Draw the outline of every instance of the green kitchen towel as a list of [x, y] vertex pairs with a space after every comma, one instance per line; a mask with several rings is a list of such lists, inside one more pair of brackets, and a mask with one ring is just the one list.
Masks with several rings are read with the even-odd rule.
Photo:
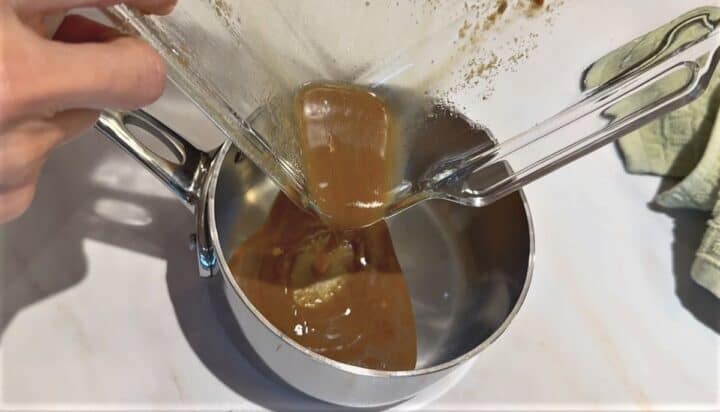
[[710, 89], [696, 101], [633, 133], [622, 138], [619, 143], [628, 170], [633, 173], [651, 173], [666, 176], [683, 178], [675, 186], [657, 195], [654, 200], [656, 204], [666, 208], [686, 208], [712, 212], [712, 216], [691, 270], [691, 276], [698, 283], [720, 297], [720, 202], [718, 198], [720, 186], [720, 119], [717, 114], [720, 109], [720, 75], [715, 75]]
[[[628, 172], [654, 174], [680, 180], [673, 187], [657, 195], [654, 201], [659, 206], [670, 209], [683, 208], [705, 211], [712, 215], [691, 269], [691, 275], [694, 280], [720, 298], [720, 115], [720, 71], [713, 76], [706, 92], [692, 103], [622, 138], [618, 143]], [[658, 56], [670, 53], [685, 42], [706, 34], [709, 29], [700, 19], [691, 20], [684, 16], [674, 22], [615, 51], [597, 62], [586, 73], [582, 83], [586, 89], [598, 86]], [[641, 106], [644, 101], [668, 94], [686, 84], [689, 76], [678, 72], [647, 90], [616, 105], [604, 114], [608, 116], [622, 116]]]

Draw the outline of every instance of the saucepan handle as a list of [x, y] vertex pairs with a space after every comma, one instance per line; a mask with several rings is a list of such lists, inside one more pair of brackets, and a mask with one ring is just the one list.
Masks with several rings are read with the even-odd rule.
[[[176, 194], [189, 209], [193, 210], [200, 196], [200, 192], [211, 161], [213, 156], [196, 148], [181, 136], [151, 115], [143, 110], [139, 110], [124, 112], [109, 110], [104, 110], [95, 125], [95, 128], [122, 148], [164, 183], [172, 192]], [[158, 155], [139, 140], [127, 126], [133, 125], [146, 131], [165, 145], [180, 161], [175, 162]], [[53, 34], [56, 30], [65, 14], [60, 14], [47, 18]]]
[[[214, 272], [216, 258], [208, 230], [206, 209], [207, 203], [203, 199], [203, 188], [214, 154], [204, 152], [196, 148], [181, 136], [148, 113], [141, 110], [126, 112], [104, 110], [94, 127], [122, 148], [165, 184], [169, 189], [175, 193], [190, 210], [195, 212], [198, 233], [191, 236], [191, 244], [198, 256], [199, 272], [202, 277], [210, 277]], [[160, 155], [141, 142], [128, 126], [134, 126], [145, 131], [165, 145], [178, 160], [174, 161]]]
[[[105, 110], [101, 115], [95, 126], [97, 130], [117, 144], [158, 178], [192, 210], [193, 210], [200, 196], [203, 182], [211, 161], [211, 155], [196, 148], [181, 136], [151, 115], [142, 110], [123, 112]], [[153, 151], [138, 139], [128, 126], [134, 126], [147, 132], [167, 147], [177, 157], [177, 161], [164, 158]]]

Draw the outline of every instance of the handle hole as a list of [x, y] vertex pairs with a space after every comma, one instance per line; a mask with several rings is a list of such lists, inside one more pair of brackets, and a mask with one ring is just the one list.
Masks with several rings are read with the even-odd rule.
[[142, 127], [135, 124], [127, 124], [127, 127], [134, 136], [151, 151], [160, 157], [173, 163], [178, 164], [182, 162], [183, 155], [172, 145], [168, 143], [163, 139], [156, 136]]

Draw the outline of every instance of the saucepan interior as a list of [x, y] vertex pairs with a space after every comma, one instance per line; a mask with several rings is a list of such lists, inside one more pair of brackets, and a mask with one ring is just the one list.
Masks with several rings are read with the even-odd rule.
[[207, 184], [210, 232], [230, 307], [253, 349], [274, 373], [292, 386], [318, 399], [347, 406], [381, 406], [407, 399], [455, 370], [495, 340], [505, 329], [519, 308], [527, 292], [532, 265], [533, 239], [530, 217], [522, 193], [514, 194], [486, 208], [470, 208], [444, 201], [428, 201], [390, 219], [389, 226], [397, 255], [408, 282], [416, 321], [418, 352], [416, 369], [411, 371], [377, 371], [344, 364], [314, 353], [299, 345], [270, 324], [244, 294], [230, 272], [227, 262], [235, 249], [264, 223], [279, 188], [230, 144], [226, 144], [217, 155]]
[[[418, 358], [416, 372], [452, 363], [496, 337], [504, 328], [523, 300], [529, 281], [533, 245], [529, 215], [522, 194], [515, 194], [489, 206], [481, 208], [465, 207], [445, 201], [428, 201], [390, 219], [389, 225], [398, 257], [409, 284], [418, 331]], [[263, 224], [278, 190], [271, 180], [228, 144], [219, 154], [219, 172], [212, 193], [211, 216], [219, 244], [218, 257], [223, 268], [227, 269], [227, 261], [237, 247]], [[259, 312], [255, 312], [262, 322], [266, 321]], [[241, 289], [234, 284], [237, 293], [242, 294]]]

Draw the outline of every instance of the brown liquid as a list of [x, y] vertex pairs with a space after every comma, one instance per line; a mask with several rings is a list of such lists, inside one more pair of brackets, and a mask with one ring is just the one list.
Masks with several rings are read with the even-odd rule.
[[352, 86], [328, 84], [311, 84], [300, 90], [296, 98], [296, 114], [308, 191], [324, 220], [334, 228], [352, 228], [363, 227], [378, 221], [384, 217], [387, 204], [387, 195], [392, 186], [395, 167], [395, 138], [391, 114], [384, 101], [365, 89]]
[[296, 114], [308, 188], [323, 219], [300, 209], [282, 194], [278, 196], [263, 227], [238, 248], [231, 261], [232, 272], [250, 300], [271, 323], [300, 344], [313, 351], [342, 362], [373, 369], [408, 370], [415, 368], [417, 349], [415, 324], [408, 287], [394, 251], [387, 225], [383, 220], [387, 193], [391, 187], [395, 158], [391, 116], [385, 102], [366, 90], [348, 86], [322, 84], [306, 86], [296, 95]]
[[372, 369], [393, 370], [409, 370], [415, 367], [417, 350], [415, 323], [408, 288], [393, 248], [387, 223], [381, 222], [364, 229], [340, 232], [331, 230], [317, 217], [298, 208], [281, 193], [275, 201], [268, 219], [263, 226], [237, 249], [230, 262], [232, 273], [252, 303], [273, 325], [300, 344], [315, 352], [342, 362]]

